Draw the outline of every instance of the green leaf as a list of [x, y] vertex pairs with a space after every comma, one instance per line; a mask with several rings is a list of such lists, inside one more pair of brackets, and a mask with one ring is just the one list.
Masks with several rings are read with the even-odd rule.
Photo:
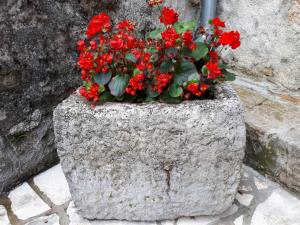
[[171, 59], [166, 59], [168, 60], [164, 60], [161, 64], [160, 66], [160, 70], [163, 74], [164, 73], [171, 71], [173, 67], [173, 63]]
[[100, 73], [95, 75], [94, 77], [94, 81], [100, 85], [107, 85], [105, 84], [109, 83], [110, 80], [112, 76], [112, 72], [110, 71], [107, 73]]
[[126, 60], [130, 61], [131, 62], [136, 63], [137, 62], [137, 58], [135, 57], [136, 56], [131, 53], [127, 53], [125, 56]]
[[197, 46], [198, 47], [194, 50], [193, 51], [186, 47], [184, 48], [183, 53], [185, 55], [193, 58], [197, 61], [206, 56], [207, 56], [208, 52], [209, 51], [207, 46], [206, 45], [206, 44], [200, 42], [196, 42]]
[[136, 68], [135, 68], [133, 72], [133, 76], [137, 75], [138, 74], [142, 74], [143, 72]]
[[104, 85], [100, 84], [99, 86], [99, 90], [98, 91], [100, 94], [104, 92], [106, 90]]
[[155, 99], [148, 96], [149, 97], [146, 97], [145, 101], [146, 103], [150, 103], [155, 101]]
[[190, 75], [198, 72], [194, 64], [182, 58], [176, 66], [175, 71], [174, 82], [179, 85], [181, 85], [186, 82], [188, 81]]
[[198, 73], [194, 73], [192, 74], [188, 77], [188, 81], [191, 82], [196, 83], [200, 81], [200, 75]]
[[113, 97], [109, 91], [105, 91], [100, 97], [100, 102], [104, 103], [105, 102], [113, 102], [114, 100], [114, 95]]
[[125, 74], [126, 75], [118, 75], [114, 77], [113, 78], [109, 84], [109, 87], [112, 95], [115, 96], [119, 97], [120, 96], [124, 93], [127, 86], [130, 78], [129, 75]]
[[89, 90], [92, 84], [92, 83], [90, 80], [89, 82], [83, 81], [83, 86], [88, 90]]
[[233, 73], [229, 72], [226, 70], [222, 70], [222, 71], [225, 76], [225, 80], [228, 81], [234, 81], [236, 79], [236, 75]]
[[195, 20], [191, 20], [189, 21], [181, 21], [174, 24], [173, 26], [179, 34], [183, 33], [190, 30], [194, 30], [197, 25], [197, 22]]
[[148, 96], [148, 97], [153, 98], [155, 98], [159, 96], [159, 93], [155, 92], [152, 88], [152, 85], [148, 85], [146, 92]]
[[163, 92], [161, 96], [161, 100], [166, 103], [173, 104], [177, 104], [182, 102], [182, 97], [177, 97], [175, 98], [171, 96], [170, 95], [168, 91], [164, 91], [166, 92]]
[[206, 66], [204, 65], [201, 70], [202, 74], [204, 75], [208, 75], [209, 72]]
[[174, 83], [172, 84], [171, 84], [169, 92], [170, 96], [176, 98], [180, 96], [183, 92], [182, 86], [181, 88], [178, 84]]
[[226, 70], [228, 67], [228, 63], [224, 63], [223, 61], [223, 63], [219, 65], [219, 68], [222, 70]]
[[149, 47], [151, 48], [147, 48], [146, 51], [147, 52], [152, 53], [156, 53], [159, 51], [154, 47]]
[[158, 28], [156, 29], [151, 32], [147, 34], [147, 38], [156, 39], [160, 39], [162, 38], [161, 33], [165, 30], [162, 28]]
[[173, 57], [178, 55], [179, 53], [179, 51], [175, 48], [169, 48], [165, 50], [166, 55], [171, 58], [173, 58]]

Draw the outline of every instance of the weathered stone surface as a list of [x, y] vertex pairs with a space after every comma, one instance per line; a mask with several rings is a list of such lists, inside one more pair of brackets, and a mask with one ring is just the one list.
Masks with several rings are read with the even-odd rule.
[[[84, 30], [90, 18], [104, 9], [116, 20], [128, 17], [137, 21], [139, 30], [144, 31], [151, 29], [156, 20], [152, 19], [156, 16], [146, 5], [145, 0], [118, 0], [108, 1], [100, 0], [94, 1], [82, 0], [78, 1], [68, 0], [64, 1], [50, 0], [32, 1], [18, 0], [1, 0], [0, 7], [0, 121], [0, 193], [6, 191], [13, 186], [53, 164], [58, 160], [55, 150], [54, 137], [52, 121], [52, 110], [63, 98], [67, 97], [71, 90], [79, 85], [79, 74], [76, 70], [76, 62], [75, 44], [79, 37], [84, 34]], [[193, 0], [187, 1], [175, 0], [166, 2], [179, 8], [183, 18], [197, 18], [199, 10], [199, 2]]]
[[260, 0], [246, 0], [242, 1], [236, 0], [228, 0], [224, 1], [219, 1], [219, 14], [224, 19], [233, 27], [241, 32], [242, 46], [231, 55], [235, 66], [246, 73], [257, 76], [262, 76], [290, 89], [296, 90], [300, 90], [300, 45], [299, 41], [300, 37], [300, 4], [299, 0], [274, 0], [270, 1]]
[[215, 100], [182, 102], [182, 104], [172, 105], [156, 103], [152, 104], [126, 104], [110, 103], [98, 106], [94, 109], [75, 93], [57, 107], [54, 113], [54, 121], [57, 145], [62, 166], [69, 184], [73, 199], [81, 215], [90, 219], [156, 220], [175, 218], [181, 216], [206, 215], [212, 215], [221, 213], [231, 206], [239, 183], [241, 162], [244, 155], [245, 139], [245, 128], [242, 109], [238, 98], [229, 86], [219, 87], [220, 92]]
[[257, 169], [263, 173], [268, 175], [292, 189], [300, 192], [300, 141], [299, 137], [300, 131], [300, 108], [297, 102], [297, 96], [289, 98], [283, 97], [287, 93], [274, 93], [274, 91], [265, 89], [261, 91], [260, 86], [265, 85], [260, 83], [251, 83], [249, 80], [239, 79], [234, 86], [245, 106], [246, 113], [247, 135], [247, 140], [246, 155], [245, 159], [246, 163]]

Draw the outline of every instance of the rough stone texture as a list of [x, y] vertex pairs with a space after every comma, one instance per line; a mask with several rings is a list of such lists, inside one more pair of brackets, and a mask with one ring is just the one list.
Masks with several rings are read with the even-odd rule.
[[239, 69], [250, 75], [263, 76], [273, 81], [290, 89], [296, 90], [300, 90], [300, 35], [300, 0], [274, 0], [270, 1], [260, 0], [227, 0], [225, 1], [219, 1], [219, 14], [224, 19], [234, 28], [239, 30], [241, 34], [242, 44], [240, 48], [232, 54], [234, 65]]
[[[76, 70], [75, 63], [76, 56], [75, 49], [75, 43], [83, 33], [89, 19], [98, 12], [105, 10], [116, 19], [127, 16], [138, 21], [140, 30], [150, 29], [155, 21], [153, 12], [147, 8], [144, 0], [128, 0], [98, 1], [81, 0], [77, 1], [71, 0], [60, 1], [56, 0], [41, 0], [37, 1], [27, 0], [0, 0], [0, 7], [0, 123], [0, 193], [6, 191], [16, 184], [46, 168], [58, 160], [56, 156], [52, 120], [52, 110], [63, 98], [67, 97], [71, 90], [79, 85], [79, 74]], [[195, 0], [187, 1], [168, 1], [180, 10], [184, 18], [197, 18], [199, 5]]]
[[266, 83], [256, 83], [249, 80], [239, 79], [234, 87], [244, 104], [246, 113], [247, 139], [245, 162], [265, 174], [269, 175], [275, 180], [284, 184], [295, 191], [300, 192], [300, 142], [299, 138], [300, 130], [300, 100], [300, 96], [289, 96], [286, 92], [282, 92], [274, 90]]
[[172, 105], [156, 103], [152, 104], [124, 104], [110, 103], [98, 106], [94, 109], [75, 93], [57, 107], [54, 113], [54, 124], [57, 144], [62, 166], [69, 184], [73, 199], [81, 215], [90, 219], [162, 220], [182, 216], [205, 215], [213, 215], [221, 213], [231, 206], [239, 183], [241, 164], [244, 155], [245, 139], [245, 128], [242, 108], [239, 100], [232, 89], [228, 86], [219, 87], [219, 93], [215, 100], [185, 102], [177, 105]]

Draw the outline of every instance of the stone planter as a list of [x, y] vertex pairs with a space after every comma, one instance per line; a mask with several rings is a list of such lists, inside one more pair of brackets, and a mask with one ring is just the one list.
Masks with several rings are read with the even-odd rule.
[[239, 183], [242, 160], [244, 155], [245, 139], [244, 113], [238, 98], [232, 89], [228, 85], [218, 87], [218, 93], [215, 100], [195, 101], [189, 101], [176, 105], [158, 103], [146, 104], [110, 103], [100, 105], [93, 109], [77, 94], [72, 95], [57, 107], [54, 113], [54, 123], [58, 152], [76, 206], [83, 217], [90, 219], [117, 219], [150, 221], [176, 218], [182, 216], [211, 215], [220, 214], [232, 205]]

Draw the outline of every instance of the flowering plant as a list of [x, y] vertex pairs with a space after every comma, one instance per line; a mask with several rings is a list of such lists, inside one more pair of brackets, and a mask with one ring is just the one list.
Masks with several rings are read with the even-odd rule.
[[[196, 26], [196, 21], [179, 21], [179, 14], [171, 8], [163, 7], [161, 11], [160, 22], [164, 25], [154, 30], [141, 39], [136, 37], [134, 23], [128, 20], [121, 21], [113, 27], [109, 17], [105, 12], [93, 17], [89, 23], [86, 33], [88, 40], [80, 40], [77, 47], [80, 54], [78, 64], [81, 70], [81, 77], [83, 81], [83, 85], [80, 90], [80, 94], [90, 101], [96, 102], [115, 101], [128, 101], [135, 102], [160, 101], [170, 103], [178, 103], [185, 100], [212, 98], [216, 84], [228, 80], [234, 80], [236, 76], [226, 70], [226, 64], [220, 59], [220, 53], [224, 47], [235, 49], [240, 46], [240, 34], [236, 31], [224, 32], [225, 22], [217, 18], [211, 19], [209, 29], [200, 28], [196, 32], [198, 39], [194, 39], [193, 31]], [[163, 0], [147, 0], [150, 7], [160, 6]]]

